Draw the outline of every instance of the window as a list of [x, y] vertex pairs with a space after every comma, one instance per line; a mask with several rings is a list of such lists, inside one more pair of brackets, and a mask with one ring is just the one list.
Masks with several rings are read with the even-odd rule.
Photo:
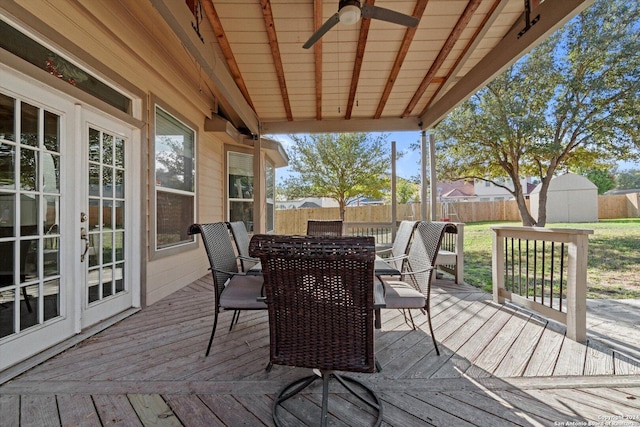
[[266, 196], [266, 232], [273, 232], [275, 227], [274, 225], [275, 213], [275, 166], [267, 161], [265, 167], [265, 174]]
[[227, 164], [228, 174], [228, 217], [229, 221], [244, 221], [248, 232], [253, 232], [253, 188], [254, 184], [253, 167], [253, 156], [249, 154], [245, 154], [236, 152], [228, 152], [228, 160]]
[[195, 222], [195, 134], [194, 130], [161, 108], [156, 106], [155, 113], [155, 172], [156, 220], [156, 227], [155, 231], [156, 241], [155, 250], [161, 250], [193, 242], [195, 237], [188, 235], [188, 227]]
[[104, 83], [94, 76], [75, 65], [65, 58], [55, 53], [50, 49], [38, 43], [3, 21], [0, 21], [0, 47], [10, 52], [24, 60], [40, 68], [91, 95], [126, 113], [130, 113], [132, 108], [131, 99]]

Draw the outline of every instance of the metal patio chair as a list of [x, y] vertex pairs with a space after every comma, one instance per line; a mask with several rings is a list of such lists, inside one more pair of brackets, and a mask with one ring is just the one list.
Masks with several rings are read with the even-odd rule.
[[273, 418], [276, 425], [280, 425], [279, 408], [289, 399], [318, 379], [323, 381], [320, 425], [327, 425], [329, 381], [333, 378], [377, 413], [376, 426], [383, 420], [381, 402], [373, 391], [359, 381], [335, 372], [342, 371], [373, 373], [376, 368], [374, 353], [374, 296], [373, 292], [375, 245], [373, 237], [339, 237], [256, 235], [251, 239], [250, 254], [260, 258], [264, 277], [266, 302], [269, 314], [270, 338], [270, 368], [272, 364], [311, 368], [315, 373], [286, 385], [275, 398], [273, 406]]
[[260, 260], [249, 256], [249, 244], [250, 240], [245, 223], [242, 221], [235, 221], [227, 223], [233, 237], [238, 255], [238, 259], [243, 272], [247, 271]]
[[391, 248], [384, 249], [376, 251], [378, 256], [385, 257], [385, 261], [393, 266], [400, 271], [403, 271], [405, 263], [408, 257], [408, 252], [413, 235], [418, 222], [416, 221], [403, 220], [398, 227], [394, 241]]
[[216, 223], [194, 224], [189, 227], [189, 234], [200, 234], [208, 257], [212, 274], [214, 287], [214, 320], [211, 334], [205, 356], [209, 355], [215, 333], [220, 311], [227, 310], [234, 310], [229, 330], [237, 323], [241, 310], [248, 310], [267, 309], [266, 304], [261, 300], [263, 287], [263, 280], [261, 275], [245, 275], [239, 271], [235, 252], [231, 240], [227, 223], [223, 222]]
[[307, 225], [307, 236], [342, 236], [343, 232], [343, 220], [308, 220]]
[[405, 319], [415, 330], [416, 326], [411, 313], [410, 309], [419, 309], [428, 317], [428, 325], [435, 349], [437, 354], [440, 354], [433, 330], [430, 311], [430, 297], [432, 280], [435, 280], [436, 260], [445, 230], [450, 223], [440, 222], [420, 221], [417, 225], [409, 251], [407, 259], [407, 268], [403, 273], [400, 280], [384, 279], [385, 291], [385, 301], [387, 309], [403, 309], [405, 313]]

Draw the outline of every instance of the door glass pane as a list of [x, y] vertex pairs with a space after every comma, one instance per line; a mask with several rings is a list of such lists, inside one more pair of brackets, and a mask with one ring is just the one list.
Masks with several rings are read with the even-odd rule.
[[115, 187], [115, 197], [120, 198], [124, 198], [124, 191], [125, 185], [124, 187], [125, 182], [124, 175], [124, 170], [119, 169], [115, 171], [115, 179], [114, 183]]
[[100, 270], [99, 268], [95, 269], [89, 270], [87, 277], [88, 297], [88, 304], [100, 300], [100, 288], [99, 286], [100, 282], [100, 278], [99, 274]]
[[89, 199], [89, 227], [91, 231], [99, 229], [100, 225], [100, 201], [95, 199]]
[[60, 197], [47, 195], [48, 196], [44, 196], [44, 234], [48, 235], [60, 233], [59, 226], [60, 220], [60, 214], [59, 210], [60, 204]]
[[115, 256], [115, 261], [123, 261], [124, 259], [124, 233], [122, 232], [116, 232], [115, 235], [115, 244], [114, 248]]
[[0, 305], [2, 305], [2, 315], [0, 323], [0, 338], [13, 334], [15, 330], [14, 320], [15, 306], [16, 303], [15, 298], [16, 289], [8, 289], [2, 290], [0, 284]]
[[23, 102], [21, 105], [21, 144], [37, 147], [38, 145], [38, 108]]
[[114, 268], [114, 274], [115, 292], [117, 293], [122, 292], [125, 290], [124, 281], [124, 263], [118, 263]]
[[100, 233], [89, 233], [89, 247], [87, 251], [88, 258], [89, 262], [89, 267], [93, 267], [98, 265], [100, 261], [99, 262], [100, 248]]
[[15, 189], [15, 146], [7, 144], [0, 143], [0, 188], [7, 189]]
[[44, 114], [44, 145], [47, 150], [55, 152], [60, 152], [59, 142], [60, 138], [59, 131], [59, 116], [55, 114], [45, 111]]
[[0, 93], [0, 139], [2, 139], [15, 142], [15, 99]]
[[100, 156], [101, 152], [100, 145], [100, 131], [90, 128], [89, 131], [89, 161], [94, 162], [100, 162]]
[[115, 222], [116, 220], [115, 227], [117, 229], [123, 229], [124, 225], [124, 202], [120, 201], [116, 201], [115, 204]]
[[38, 240], [22, 240], [20, 243], [20, 281], [21, 283], [33, 280], [38, 278], [38, 254], [39, 244]]
[[39, 217], [39, 197], [31, 194], [23, 194], [20, 198], [20, 225], [21, 223], [20, 232], [21, 236], [30, 236], [37, 235], [40, 231], [38, 229]]
[[106, 165], [113, 165], [113, 136], [103, 132], [103, 158], [102, 162]]
[[14, 241], [9, 241], [7, 242], [0, 242], [0, 253], [4, 254], [0, 258], [0, 290], [4, 287], [10, 286], [14, 284]]
[[120, 138], [115, 138], [114, 154], [115, 156], [115, 166], [120, 168], [124, 168], [125, 164], [125, 150], [124, 139]]
[[50, 193], [59, 193], [60, 189], [60, 156], [55, 155], [48, 153], [42, 153], [43, 173], [43, 185], [44, 183], [43, 191]]
[[59, 278], [54, 280], [51, 280], [44, 283], [44, 322], [55, 317], [60, 316], [60, 282]]
[[102, 274], [102, 297], [105, 297], [113, 295], [113, 288], [112, 271], [112, 267], [104, 267]]
[[100, 197], [100, 166], [96, 164], [89, 164], [89, 195], [91, 196]]
[[44, 274], [45, 277], [55, 276], [60, 274], [60, 268], [59, 263], [60, 257], [59, 238], [47, 238], [43, 240], [44, 248], [43, 254]]
[[113, 251], [113, 235], [111, 232], [103, 233], [103, 256], [102, 263], [104, 264], [111, 263], [113, 260], [112, 249]]
[[29, 191], [33, 191], [37, 190], [38, 175], [36, 159], [36, 151], [22, 147], [20, 155], [20, 186], [21, 190]]
[[15, 194], [2, 193], [0, 190], [0, 237], [10, 237], [15, 236], [15, 225], [16, 227], [15, 218]]
[[113, 168], [109, 167], [103, 167], [103, 197], [113, 197]]
[[20, 303], [20, 330], [26, 329], [39, 323], [38, 321], [39, 293], [39, 286], [38, 284], [26, 286], [21, 288]]
[[103, 229], [114, 229], [113, 206], [113, 200], [103, 200], [103, 214], [102, 218]]

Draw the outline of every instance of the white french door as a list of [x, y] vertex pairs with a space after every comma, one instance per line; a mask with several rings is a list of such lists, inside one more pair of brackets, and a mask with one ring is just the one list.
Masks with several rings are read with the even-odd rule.
[[27, 78], [0, 64], [0, 370], [26, 359], [92, 325], [139, 303], [140, 240], [139, 236], [140, 132], [129, 125], [80, 105], [74, 100]]
[[83, 195], [78, 216], [80, 222], [79, 235], [82, 252], [79, 256], [81, 291], [79, 297], [81, 301], [81, 327], [88, 326], [138, 304], [138, 282], [135, 278], [139, 277], [139, 227], [135, 224], [140, 207], [137, 190], [140, 177], [134, 174], [140, 170], [133, 130], [128, 126], [108, 117], [83, 109], [81, 115], [81, 126], [82, 166], [80, 179]]

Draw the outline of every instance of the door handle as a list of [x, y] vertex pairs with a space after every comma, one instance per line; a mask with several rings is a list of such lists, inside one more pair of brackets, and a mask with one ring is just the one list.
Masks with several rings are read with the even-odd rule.
[[89, 248], [89, 242], [86, 230], [84, 227], [81, 227], [81, 240], [84, 240], [85, 242], [85, 246], [83, 254], [81, 256], [81, 262], [84, 262], [86, 254]]

